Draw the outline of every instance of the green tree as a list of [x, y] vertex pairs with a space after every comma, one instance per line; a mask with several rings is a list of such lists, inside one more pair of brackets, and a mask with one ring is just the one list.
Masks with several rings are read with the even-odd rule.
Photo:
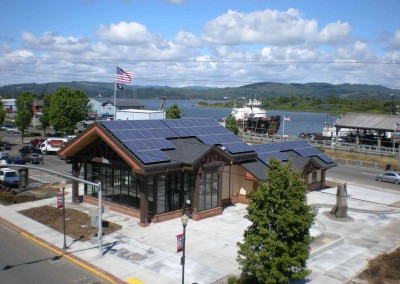
[[80, 90], [71, 90], [68, 86], [63, 88], [58, 88], [55, 94], [51, 98], [50, 102], [49, 119], [50, 124], [57, 134], [60, 131], [64, 131], [69, 134], [73, 134], [75, 129], [78, 122], [84, 120], [87, 116], [91, 107], [89, 103], [89, 99], [86, 94], [86, 93]]
[[226, 118], [225, 123], [225, 127], [236, 135], [238, 135], [239, 131], [239, 129], [236, 122], [235, 117], [231, 114]]
[[251, 194], [251, 200], [247, 209], [248, 213], [246, 217], [252, 223], [244, 233], [244, 243], [238, 243], [239, 248], [237, 260], [242, 270], [241, 279], [243, 283], [286, 283], [292, 280], [304, 279], [310, 272], [306, 266], [306, 262], [309, 257], [309, 251], [312, 240], [310, 229], [314, 221], [316, 210], [306, 204], [306, 184], [297, 170], [289, 171], [290, 163], [284, 164], [277, 160], [271, 158], [267, 175], [267, 182], [261, 183], [258, 189]]
[[173, 104], [170, 108], [167, 109], [166, 114], [166, 118], [171, 119], [177, 119], [181, 118], [181, 111], [178, 105], [177, 104]]
[[1, 100], [0, 101], [0, 125], [3, 125], [6, 117], [6, 112], [4, 108], [4, 106]]
[[39, 119], [43, 128], [43, 133], [45, 137], [46, 134], [46, 130], [50, 125], [50, 118], [51, 100], [51, 95], [45, 95], [43, 99], [44, 103], [43, 110], [42, 108], [42, 113]]
[[15, 124], [17, 127], [21, 132], [21, 140], [23, 143], [24, 134], [25, 132], [29, 127], [31, 123], [33, 116], [33, 110], [32, 108], [34, 100], [32, 94], [30, 93], [23, 93], [23, 94], [17, 97], [16, 100], [16, 104], [17, 110], [15, 118]]

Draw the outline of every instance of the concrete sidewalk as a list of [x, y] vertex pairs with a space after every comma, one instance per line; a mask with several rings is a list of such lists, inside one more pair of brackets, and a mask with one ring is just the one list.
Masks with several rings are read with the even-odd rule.
[[[345, 220], [334, 219], [329, 213], [336, 200], [336, 188], [328, 189], [308, 194], [308, 202], [320, 208], [316, 222], [311, 231], [316, 240], [313, 244], [308, 266], [313, 271], [307, 280], [312, 283], [343, 283], [353, 278], [366, 267], [368, 260], [380, 254], [390, 251], [398, 246], [400, 241], [400, 209], [390, 205], [400, 202], [400, 191], [389, 191], [348, 183], [349, 200], [349, 218]], [[103, 236], [103, 256], [100, 257], [97, 238], [84, 242], [77, 242], [67, 237], [68, 253], [93, 266], [111, 274], [120, 280], [132, 283], [181, 283], [182, 268], [180, 264], [181, 253], [176, 252], [176, 235], [183, 233], [180, 218], [152, 225], [146, 228], [140, 227], [137, 219], [111, 211], [103, 215], [104, 219], [122, 225], [122, 229], [109, 235]], [[222, 215], [199, 221], [189, 221], [186, 231], [186, 250], [185, 283], [227, 283], [224, 279], [231, 274], [236, 275], [240, 273], [236, 262], [237, 252], [236, 243], [242, 240], [243, 232], [250, 223], [244, 218], [247, 206], [239, 204], [225, 209]], [[0, 217], [57, 248], [62, 252], [63, 234], [53, 230], [18, 213], [18, 211], [38, 206], [48, 205], [55, 206], [57, 199], [53, 198], [8, 206], [0, 206]], [[86, 204], [75, 205], [67, 203], [67, 207], [86, 212], [93, 206]]]

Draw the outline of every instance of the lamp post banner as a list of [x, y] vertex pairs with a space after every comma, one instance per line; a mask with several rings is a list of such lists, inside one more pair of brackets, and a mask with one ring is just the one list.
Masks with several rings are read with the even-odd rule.
[[178, 236], [177, 234], [177, 252], [183, 251], [183, 250], [184, 235], [183, 234], [179, 234]]

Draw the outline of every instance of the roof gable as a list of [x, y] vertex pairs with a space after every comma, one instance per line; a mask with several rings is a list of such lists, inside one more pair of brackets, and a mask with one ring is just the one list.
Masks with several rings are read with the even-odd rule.
[[289, 141], [285, 142], [278, 142], [267, 144], [250, 145], [256, 151], [257, 155], [257, 159], [268, 167], [270, 159], [277, 159], [283, 162], [287, 162], [288, 160], [292, 160], [295, 156], [306, 158], [310, 158], [317, 159], [322, 168], [330, 167], [328, 165], [335, 165], [334, 161], [330, 158], [309, 144], [303, 141]]

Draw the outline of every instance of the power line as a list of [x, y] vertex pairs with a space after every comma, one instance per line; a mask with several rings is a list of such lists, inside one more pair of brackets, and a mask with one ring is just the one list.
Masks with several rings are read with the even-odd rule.
[[29, 57], [17, 55], [7, 55], [3, 57], [6, 58], [10, 57], [13, 58], [36, 59], [42, 59], [49, 60], [47, 59], [58, 60], [70, 60], [93, 61], [102, 61], [125, 62], [145, 63], [152, 62], [166, 62], [189, 63], [260, 63], [283, 64], [358, 64], [381, 65], [400, 65], [400, 62], [374, 61], [354, 61], [350, 60], [344, 61], [309, 61], [275, 60], [235, 60], [213, 59], [184, 59], [180, 60], [176, 59], [142, 59], [110, 58], [90, 58], [68, 57], [47, 57], [43, 58], [34, 56]]

